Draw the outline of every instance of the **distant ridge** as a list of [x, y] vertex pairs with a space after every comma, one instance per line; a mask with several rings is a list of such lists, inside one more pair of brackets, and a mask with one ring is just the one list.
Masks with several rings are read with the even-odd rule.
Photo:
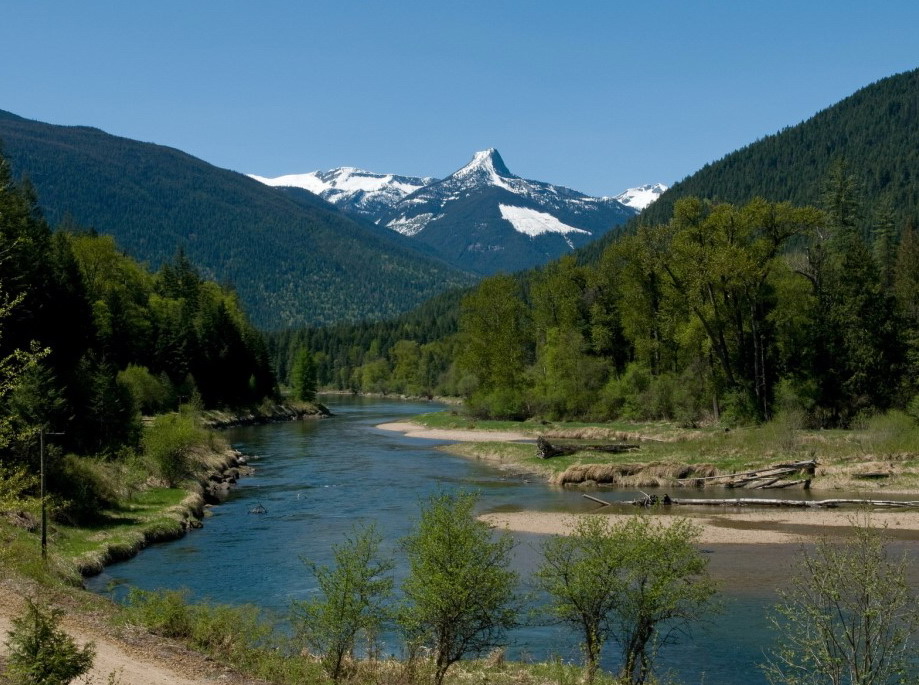
[[173, 148], [113, 136], [91, 127], [47, 125], [0, 110], [0, 142], [16, 176], [27, 175], [36, 188], [42, 208], [52, 225], [70, 217], [78, 224], [114, 235], [122, 249], [154, 266], [173, 256], [179, 246], [211, 277], [233, 285], [257, 326], [272, 328], [295, 324], [313, 324], [381, 318], [395, 315], [448, 288], [471, 283], [474, 278], [421, 251], [386, 229], [355, 220], [315, 195], [296, 198], [232, 171], [221, 169]]

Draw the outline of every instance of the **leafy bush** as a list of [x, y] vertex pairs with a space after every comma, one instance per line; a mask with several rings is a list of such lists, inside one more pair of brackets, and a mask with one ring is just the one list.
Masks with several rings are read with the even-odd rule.
[[73, 639], [59, 627], [61, 611], [36, 604], [31, 598], [27, 598], [26, 612], [12, 621], [13, 627], [8, 636], [7, 644], [9, 651], [7, 676], [13, 685], [65, 685], [91, 668], [96, 651], [92, 642], [79, 649]]
[[127, 598], [127, 619], [146, 627], [156, 634], [173, 638], [186, 639], [192, 636], [192, 622], [190, 606], [187, 602], [188, 590], [171, 590], [152, 592], [131, 588]]
[[51, 488], [66, 501], [60, 514], [70, 521], [85, 521], [97, 516], [100, 511], [115, 504], [119, 498], [117, 482], [117, 473], [118, 469], [97, 459], [81, 457], [70, 454], [62, 458], [55, 469], [50, 480]]
[[171, 388], [167, 385], [168, 377], [157, 378], [144, 366], [130, 364], [117, 374], [117, 382], [128, 389], [134, 400], [135, 405], [143, 414], [150, 415], [162, 410], [167, 406], [171, 396]]
[[194, 466], [191, 451], [196, 447], [210, 444], [210, 435], [206, 430], [198, 426], [195, 416], [189, 412], [181, 412], [177, 414], [157, 416], [153, 423], [146, 428], [142, 440], [143, 451], [158, 475], [166, 481], [170, 486], [174, 486], [192, 474]]
[[518, 390], [510, 388], [501, 388], [486, 392], [476, 392], [468, 399], [466, 405], [470, 414], [477, 418], [486, 418], [502, 420], [525, 420], [529, 415], [523, 393]]

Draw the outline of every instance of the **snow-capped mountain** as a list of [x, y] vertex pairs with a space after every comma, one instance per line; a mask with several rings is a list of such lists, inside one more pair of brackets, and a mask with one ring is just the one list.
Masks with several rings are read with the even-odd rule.
[[660, 195], [668, 189], [668, 186], [660, 183], [643, 185], [635, 188], [630, 188], [614, 198], [623, 204], [640, 212], [655, 201], [657, 200]]
[[594, 198], [564, 187], [521, 178], [511, 173], [496, 149], [489, 149], [475, 154], [469, 163], [443, 180], [433, 182], [406, 196], [380, 217], [379, 223], [408, 236], [413, 236], [435, 248], [451, 263], [483, 273], [518, 270], [546, 262], [593, 240], [638, 212], [613, 198]]
[[306, 189], [350, 212], [358, 214], [401, 234], [427, 244], [450, 263], [464, 269], [485, 273], [516, 270], [541, 264], [594, 240], [639, 212], [667, 188], [660, 183], [630, 189], [616, 197], [592, 197], [565, 187], [521, 178], [511, 173], [496, 149], [475, 152], [470, 162], [444, 179], [438, 179], [374, 173], [350, 167], [270, 178], [250, 175], [254, 179], [273, 186], [291, 186]]
[[369, 217], [374, 220], [383, 212], [397, 203], [406, 196], [435, 181], [437, 179], [405, 176], [390, 174], [380, 174], [351, 167], [341, 167], [331, 170], [287, 175], [271, 178], [250, 174], [251, 178], [272, 186], [303, 188], [348, 211]]

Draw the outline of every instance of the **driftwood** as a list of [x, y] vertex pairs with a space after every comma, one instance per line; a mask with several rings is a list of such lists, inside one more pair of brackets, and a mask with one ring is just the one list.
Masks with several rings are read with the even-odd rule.
[[[802, 485], [805, 489], [809, 489], [811, 481], [816, 472], [818, 464], [815, 460], [808, 460], [795, 462], [782, 463], [744, 472], [702, 477], [690, 477], [676, 480], [680, 484], [694, 484], [702, 486], [707, 483], [722, 485], [728, 488], [743, 488], [762, 489], [781, 488]], [[791, 481], [781, 481], [782, 477], [802, 472], [810, 477]]]
[[586, 494], [581, 495], [585, 498], [600, 504], [602, 506], [611, 506], [612, 503], [606, 501], [596, 497]]
[[597, 451], [611, 453], [623, 453], [637, 450], [641, 447], [636, 444], [617, 443], [611, 444], [569, 445], [553, 445], [543, 436], [537, 437], [537, 457], [544, 459], [573, 454], [579, 451]]
[[[670, 498], [666, 495], [658, 501], [665, 504], [682, 505], [715, 506], [770, 506], [808, 508], [834, 508], [847, 505], [898, 508], [912, 508], [919, 507], [919, 501], [899, 501], [855, 499], [796, 500], [782, 499], [750, 498], [721, 498], [717, 499], [701, 498], [686, 499]], [[649, 506], [649, 496], [645, 496], [632, 501], [635, 506]]]

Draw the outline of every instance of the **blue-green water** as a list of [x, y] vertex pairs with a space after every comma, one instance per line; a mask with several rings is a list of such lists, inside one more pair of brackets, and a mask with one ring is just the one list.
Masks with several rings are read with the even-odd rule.
[[[577, 513], [594, 509], [578, 489], [553, 488], [537, 479], [513, 478], [484, 464], [434, 450], [440, 441], [409, 439], [398, 433], [378, 430], [373, 426], [440, 408], [428, 403], [337, 397], [329, 403], [336, 418], [228, 430], [227, 436], [244, 454], [257, 455], [255, 476], [241, 480], [227, 502], [212, 509], [204, 527], [175, 542], [151, 546], [134, 559], [111, 567], [87, 583], [96, 591], [133, 586], [145, 589], [187, 588], [193, 597], [234, 604], [250, 603], [283, 613], [292, 600], [306, 598], [316, 587], [301, 557], [328, 564], [331, 544], [340, 542], [356, 521], [374, 521], [385, 537], [385, 548], [400, 561], [399, 540], [410, 531], [421, 499], [441, 489], [465, 488], [481, 493], [481, 510], [547, 510]], [[723, 583], [723, 613], [661, 651], [658, 670], [685, 684], [766, 683], [757, 668], [773, 638], [764, 613], [776, 599], [775, 590], [785, 584], [797, 547], [785, 545], [718, 545], [706, 550], [712, 572]], [[554, 655], [577, 661], [576, 639], [565, 629], [534, 619], [509, 635], [512, 656], [542, 660]], [[539, 563], [540, 536], [518, 535], [514, 561], [524, 580]], [[616, 647], [611, 645], [606, 649], [605, 668], [617, 668]], [[636, 492], [605, 490], [606, 499], [632, 499]], [[259, 502], [269, 511], [264, 516], [247, 513]], [[397, 639], [390, 635], [386, 651], [399, 654]]]

